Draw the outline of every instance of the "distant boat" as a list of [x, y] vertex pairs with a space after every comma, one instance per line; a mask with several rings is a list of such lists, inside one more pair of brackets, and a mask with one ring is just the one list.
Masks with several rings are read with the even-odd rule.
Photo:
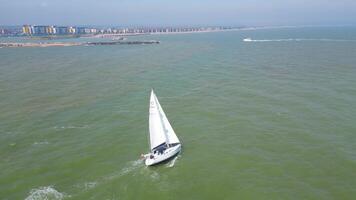
[[250, 38], [246, 38], [242, 40], [245, 42], [252, 42], [252, 39]]
[[181, 148], [181, 144], [165, 114], [153, 90], [152, 89], [150, 98], [149, 117], [149, 125], [150, 147], [150, 153], [142, 155], [145, 159], [145, 164], [148, 166], [154, 165], [164, 161], [175, 156], [180, 152]]

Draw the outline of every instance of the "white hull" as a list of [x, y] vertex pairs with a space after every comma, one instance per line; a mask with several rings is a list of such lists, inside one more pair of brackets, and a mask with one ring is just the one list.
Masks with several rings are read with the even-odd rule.
[[[172, 147], [168, 148], [161, 154], [156, 154], [150, 153], [152, 154], [147, 155], [145, 162], [146, 165], [149, 166], [157, 164], [166, 160], [176, 155], [180, 152], [181, 148], [181, 144], [179, 144]], [[151, 157], [152, 155], [153, 157], [153, 158]]]

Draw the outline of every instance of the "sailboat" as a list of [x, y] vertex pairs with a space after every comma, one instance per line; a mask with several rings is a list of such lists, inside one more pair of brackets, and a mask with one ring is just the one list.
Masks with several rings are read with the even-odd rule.
[[177, 155], [181, 150], [181, 144], [165, 114], [152, 88], [151, 93], [149, 111], [149, 126], [150, 148], [150, 153], [143, 155], [146, 165], [149, 166], [157, 164], [169, 159]]

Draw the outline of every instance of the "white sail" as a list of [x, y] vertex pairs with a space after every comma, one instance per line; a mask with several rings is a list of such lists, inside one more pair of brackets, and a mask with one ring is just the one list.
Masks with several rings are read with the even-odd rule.
[[167, 144], [169, 144], [180, 143], [180, 142], [167, 118], [156, 96], [154, 95], [155, 96], [159, 111], [161, 119], [162, 119], [163, 129], [165, 131], [165, 135], [167, 138]]
[[181, 150], [181, 144], [167, 118], [156, 96], [152, 90], [151, 92], [149, 114], [149, 123], [150, 139], [150, 143], [151, 153], [144, 155], [146, 165], [149, 166], [162, 162], [172, 157], [177, 155]]
[[164, 131], [162, 122], [159, 111], [159, 105], [157, 105], [158, 101], [156, 101], [156, 98], [154, 93], [152, 89], [151, 94], [150, 100], [149, 117], [149, 122], [150, 142], [150, 146], [151, 150], [160, 145], [167, 142], [166, 136]]

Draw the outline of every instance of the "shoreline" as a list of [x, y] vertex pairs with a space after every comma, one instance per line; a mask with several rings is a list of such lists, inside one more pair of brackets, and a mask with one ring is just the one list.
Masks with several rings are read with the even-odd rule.
[[[185, 34], [189, 34], [204, 33], [223, 32], [234, 31], [245, 30], [245, 28], [234, 28], [232, 29], [226, 29], [212, 30], [194, 31], [190, 31], [172, 32], [156, 32], [138, 33], [126, 33], [108, 34], [101, 34], [93, 35], [81, 36], [81, 38], [104, 38], [117, 37], [122, 36], [120, 37], [127, 36], [132, 36], [157, 35], [166, 35]], [[246, 29], [247, 31], [247, 28]]]
[[149, 41], [124, 41], [104, 42], [72, 42], [68, 43], [64, 42], [46, 43], [20, 43], [12, 42], [4, 43], [0, 43], [0, 48], [19, 48], [38, 47], [60, 47], [79, 46], [95, 46], [114, 45], [136, 45], [155, 44], [159, 44], [160, 42], [155, 40], [151, 40]]

